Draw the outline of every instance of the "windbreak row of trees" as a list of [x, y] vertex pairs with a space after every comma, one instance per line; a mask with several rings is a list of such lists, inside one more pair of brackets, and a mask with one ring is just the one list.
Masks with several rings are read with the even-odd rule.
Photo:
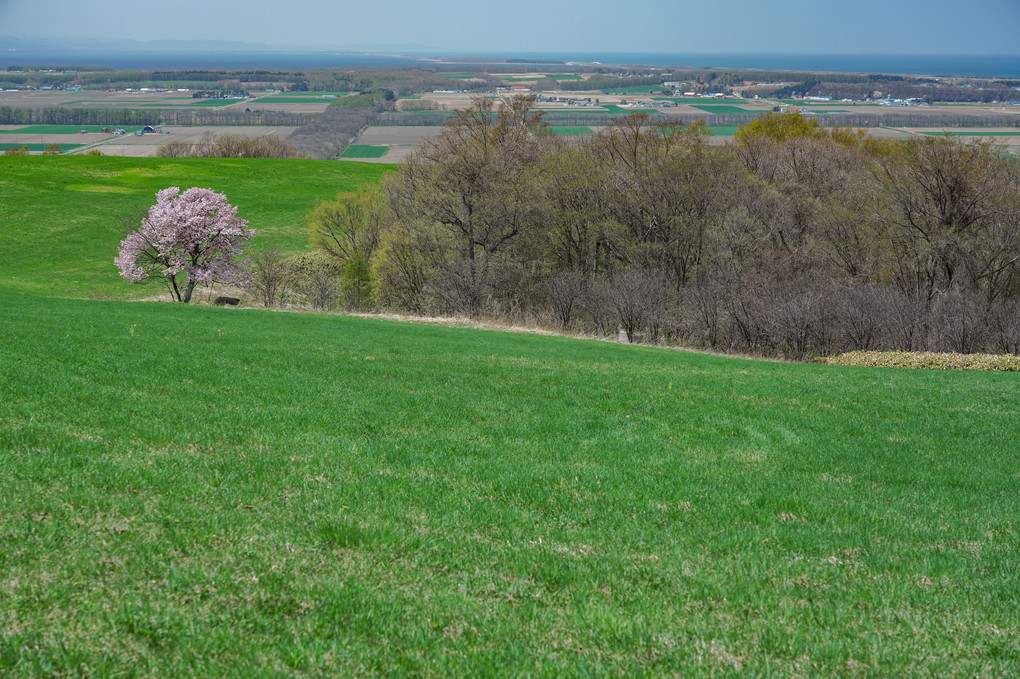
[[481, 100], [428, 141], [375, 193], [364, 191], [321, 206], [312, 219], [313, 239], [345, 278], [349, 307], [385, 307], [416, 312], [483, 315], [556, 324], [564, 328], [608, 334], [621, 329], [632, 339], [793, 358], [863, 349], [1020, 352], [1020, 165], [994, 145], [933, 137], [883, 143], [847, 128], [827, 130], [797, 114], [772, 114], [747, 125], [727, 147], [707, 145], [703, 122], [652, 124], [645, 114], [635, 114], [586, 139], [571, 144], [544, 132], [541, 117], [530, 110], [529, 100], [516, 99], [511, 110], [497, 114], [490, 100]]

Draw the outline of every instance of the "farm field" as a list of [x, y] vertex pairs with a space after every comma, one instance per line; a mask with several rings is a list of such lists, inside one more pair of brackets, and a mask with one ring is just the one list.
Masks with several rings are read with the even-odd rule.
[[120, 128], [131, 134], [141, 128], [137, 126], [105, 125], [27, 125], [25, 126], [5, 126], [0, 130], [0, 134], [76, 134], [83, 129], [88, 133], [102, 133], [103, 129]]
[[[5, 143], [0, 140], [0, 151], [6, 150], [11, 148], [20, 149], [27, 147], [28, 151], [33, 153], [46, 151], [51, 145], [47, 143]], [[80, 144], [73, 144], [61, 143], [57, 145], [61, 151], [69, 151], [80, 148], [84, 145]]]
[[757, 111], [739, 106], [728, 104], [711, 104], [687, 103], [689, 107], [712, 114], [740, 114], [753, 113]]
[[1016, 128], [912, 128], [893, 128], [869, 129], [869, 133], [877, 137], [888, 136], [895, 138], [907, 138], [920, 135], [929, 136], [941, 136], [946, 134], [968, 138], [974, 138], [981, 137], [988, 141], [1003, 145], [1011, 153], [1020, 154], [1020, 131]]
[[[163, 134], [150, 133], [140, 136], [133, 134], [117, 135], [96, 131], [103, 128], [117, 126], [30, 126], [18, 129], [0, 130], [0, 143], [19, 146], [26, 143], [31, 147], [42, 144], [41, 152], [50, 143], [73, 146], [73, 150], [83, 151], [93, 149], [110, 156], [146, 157], [151, 156], [157, 151], [158, 147], [171, 141], [181, 141], [196, 142], [207, 134], [233, 134], [260, 136], [271, 134], [285, 138], [293, 132], [294, 127], [238, 126], [163, 126]], [[125, 130], [131, 132], [137, 130], [138, 126], [126, 126]], [[85, 134], [76, 134], [81, 129], [90, 130]], [[39, 127], [42, 132], [25, 132]], [[13, 129], [18, 126], [5, 126]]]
[[662, 88], [659, 86], [651, 85], [649, 86], [632, 86], [617, 88], [606, 88], [601, 90], [602, 93], [607, 94], [641, 94], [658, 93]]
[[128, 299], [161, 294], [162, 288], [126, 285], [112, 263], [124, 231], [136, 226], [142, 212], [155, 202], [155, 192], [171, 185], [208, 187], [224, 193], [256, 231], [255, 244], [261, 248], [275, 248], [294, 253], [308, 250], [307, 214], [319, 200], [334, 198], [337, 192], [351, 190], [365, 182], [375, 182], [389, 170], [386, 166], [309, 160], [116, 158], [112, 157], [8, 157], [0, 156], [0, 183], [3, 206], [0, 222], [0, 295], [21, 292], [66, 296]]
[[77, 108], [142, 109], [194, 109], [240, 107], [298, 113], [311, 113], [322, 112], [335, 99], [323, 99], [322, 94], [342, 95], [346, 93], [310, 93], [306, 96], [298, 93], [261, 94], [253, 98], [237, 99], [195, 99], [190, 94], [170, 91], [164, 93], [148, 92], [111, 92], [91, 90], [77, 92], [55, 91], [24, 91], [12, 92], [0, 91], [0, 105], [21, 108], [72, 107]]
[[1008, 676], [1020, 669], [1018, 606], [1015, 414], [1020, 406], [1014, 375], [842, 368], [754, 361], [587, 341], [345, 318], [158, 304], [64, 300], [3, 291], [0, 307], [0, 516], [0, 584], [0, 672], [25, 678], [58, 674], [202, 676], [422, 675], [473, 676], [771, 675]]
[[390, 163], [398, 163], [412, 153], [415, 148], [422, 140], [440, 133], [443, 128], [436, 126], [399, 126], [379, 125], [366, 127], [355, 140], [353, 145], [364, 146], [384, 146], [389, 148], [384, 157], [378, 158], [362, 158], [363, 162]]
[[739, 128], [738, 126], [714, 126], [710, 128], [712, 136], [721, 137], [732, 137], [736, 133]]
[[49, 91], [35, 90], [37, 91], [0, 92], [0, 106], [41, 108], [52, 107], [97, 108], [139, 108], [190, 108], [223, 107], [252, 101], [251, 99], [231, 100], [194, 99], [190, 94], [171, 91], [162, 93], [152, 92], [127, 92], [123, 91], [111, 92], [96, 90], [69, 92], [56, 90]]
[[562, 136], [583, 136], [592, 134], [593, 132], [591, 128], [586, 126], [562, 126], [550, 125], [547, 129], [551, 135], [552, 134]]
[[603, 103], [601, 108], [610, 113], [626, 115], [634, 113], [646, 113], [650, 115], [661, 113], [661, 111], [654, 109], [643, 108], [625, 107], [614, 104], [607, 104]]
[[1020, 136], [1020, 130], [1013, 130], [1009, 131], [999, 130], [946, 130], [938, 131], [922, 130], [921, 134], [929, 135], [987, 137], [999, 137]]
[[352, 144], [343, 152], [341, 157], [351, 159], [374, 159], [381, 158], [386, 155], [390, 147], [383, 145], [368, 145]]

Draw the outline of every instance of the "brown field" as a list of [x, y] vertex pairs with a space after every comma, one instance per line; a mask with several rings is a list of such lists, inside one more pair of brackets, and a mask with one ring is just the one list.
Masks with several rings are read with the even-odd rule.
[[415, 126], [369, 126], [363, 130], [353, 143], [359, 145], [386, 145], [390, 147], [385, 156], [381, 158], [367, 159], [349, 159], [361, 162], [388, 163], [396, 163], [405, 159], [423, 139], [439, 134], [443, 128], [437, 127]]

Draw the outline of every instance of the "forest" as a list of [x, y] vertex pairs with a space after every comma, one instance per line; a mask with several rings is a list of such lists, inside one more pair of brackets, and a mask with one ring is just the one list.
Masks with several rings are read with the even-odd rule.
[[439, 136], [429, 139], [377, 189], [343, 195], [321, 204], [310, 217], [313, 239], [340, 285], [338, 302], [352, 309], [378, 308], [532, 321], [581, 332], [609, 334], [621, 329], [630, 340], [797, 359], [863, 349], [1020, 352], [1020, 164], [994, 144], [931, 136], [902, 142], [876, 140], [853, 128], [825, 128], [798, 113], [770, 114], [741, 128], [730, 145], [709, 146], [704, 121], [656, 123], [640, 112], [616, 121], [599, 133], [569, 142], [544, 132], [545, 123], [528, 98], [517, 97], [505, 111], [484, 98], [454, 116]]

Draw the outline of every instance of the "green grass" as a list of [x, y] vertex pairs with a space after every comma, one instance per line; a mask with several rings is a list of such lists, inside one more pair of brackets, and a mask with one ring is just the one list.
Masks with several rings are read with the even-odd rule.
[[586, 126], [550, 126], [546, 128], [551, 134], [563, 136], [580, 136], [592, 134], [592, 130]]
[[350, 145], [341, 155], [345, 158], [380, 158], [384, 156], [389, 149], [389, 145]]
[[560, 81], [580, 81], [584, 79], [582, 76], [574, 74], [546, 74], [544, 78], [548, 79]]
[[121, 128], [128, 132], [133, 132], [141, 128], [141, 126], [97, 125], [30, 125], [14, 130], [0, 130], [0, 134], [8, 133], [17, 134], [74, 134], [82, 130], [92, 133], [98, 133], [105, 129], [111, 129]]
[[281, 676], [920, 676], [999, 677], [1020, 675], [1019, 449], [1015, 439], [1020, 400], [1015, 374], [854, 368], [746, 360], [616, 344], [318, 315], [58, 297], [135, 297], [158, 291], [121, 281], [112, 262], [120, 238], [118, 218], [153, 204], [155, 191], [171, 184], [223, 190], [255, 229], [257, 246], [306, 250], [305, 216], [317, 200], [380, 178], [389, 166], [319, 161], [0, 156], [0, 677]]
[[[29, 151], [45, 151], [50, 147], [51, 143], [0, 143], [0, 152], [10, 148], [20, 149], [27, 146]], [[57, 146], [63, 151], [73, 150], [85, 145], [83, 144], [75, 144], [61, 143]]]
[[0, 300], [0, 674], [12, 676], [692, 676], [1014, 676], [1020, 672], [1016, 415], [1020, 405], [1015, 375], [843, 368], [750, 361], [594, 342], [320, 316], [151, 304], [63, 300], [7, 293]]
[[748, 109], [730, 104], [714, 104], [690, 103], [689, 106], [712, 114], [735, 114], [758, 113], [762, 113], [762, 111], [757, 111], [752, 109]]
[[716, 126], [710, 128], [712, 136], [732, 136], [736, 133], [740, 126]]
[[362, 182], [375, 182], [392, 167], [386, 165], [297, 160], [222, 159], [159, 159], [153, 158], [0, 156], [0, 291], [21, 291], [79, 297], [98, 296], [131, 297], [152, 293], [152, 289], [128, 285], [119, 277], [113, 262], [126, 222], [136, 227], [140, 212], [155, 203], [155, 192], [170, 185], [207, 187], [224, 193], [256, 231], [254, 241], [258, 247], [276, 247], [292, 253], [309, 249], [306, 216], [319, 199], [331, 199], [340, 191], [351, 190]]

